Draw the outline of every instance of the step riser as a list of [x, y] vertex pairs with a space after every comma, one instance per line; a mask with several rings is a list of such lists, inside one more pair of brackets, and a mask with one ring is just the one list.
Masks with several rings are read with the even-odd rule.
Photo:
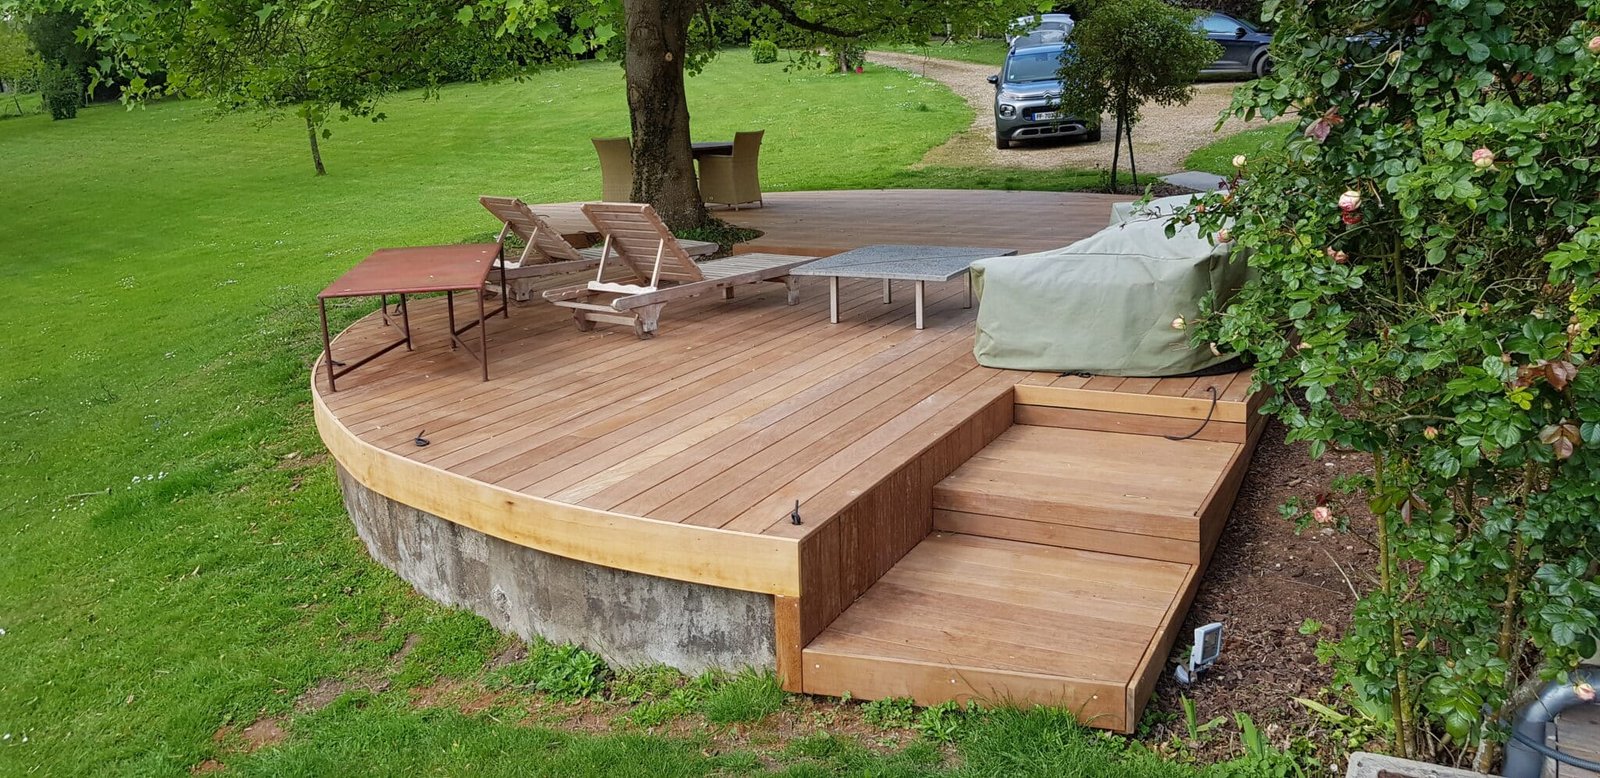
[[1244, 443], [1248, 434], [1247, 424], [1214, 420], [1209, 421], [1117, 412], [1018, 404], [1014, 406], [1014, 420], [1016, 424], [1132, 434], [1165, 436], [1169, 435], [1180, 436], [1192, 435], [1193, 439], [1222, 442]]
[[1193, 564], [1198, 563], [1201, 550], [1200, 542], [1038, 521], [939, 509], [934, 510], [934, 530], [944, 531], [1045, 545]]
[[1079, 720], [1087, 725], [1119, 732], [1129, 732], [1127, 694], [1124, 684], [1094, 683], [1075, 679], [1069, 682], [1045, 676], [954, 666], [934, 666], [882, 658], [841, 655], [808, 649], [805, 653], [807, 689], [809, 693], [869, 700], [908, 697], [926, 707], [952, 700], [962, 704], [970, 700], [991, 707], [1012, 703], [1025, 707], [1047, 705], [1075, 711]]

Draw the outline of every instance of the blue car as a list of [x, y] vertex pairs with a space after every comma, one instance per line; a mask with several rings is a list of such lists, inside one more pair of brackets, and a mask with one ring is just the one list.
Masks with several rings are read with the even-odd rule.
[[1228, 15], [1214, 12], [1201, 16], [1196, 22], [1196, 26], [1204, 31], [1208, 38], [1223, 47], [1223, 56], [1201, 72], [1206, 75], [1247, 75], [1253, 77], [1261, 77], [1271, 72], [1273, 65], [1269, 50], [1271, 35], [1244, 21]]

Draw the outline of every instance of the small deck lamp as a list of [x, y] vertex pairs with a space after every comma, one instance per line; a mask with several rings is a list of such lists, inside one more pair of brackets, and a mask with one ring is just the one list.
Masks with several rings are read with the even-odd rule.
[[1194, 642], [1188, 663], [1179, 665], [1174, 672], [1177, 683], [1187, 686], [1198, 679], [1199, 675], [1215, 663], [1220, 656], [1223, 642], [1223, 625], [1219, 621], [1197, 628], [1194, 633]]

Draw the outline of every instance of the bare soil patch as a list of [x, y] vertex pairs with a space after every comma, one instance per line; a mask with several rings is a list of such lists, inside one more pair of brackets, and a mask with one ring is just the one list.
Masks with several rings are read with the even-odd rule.
[[[1292, 496], [1311, 506], [1336, 475], [1371, 471], [1370, 458], [1363, 455], [1330, 453], [1321, 460], [1312, 460], [1306, 445], [1284, 443], [1284, 428], [1274, 420], [1263, 434], [1232, 515], [1202, 583], [1168, 668], [1185, 655], [1193, 628], [1217, 621], [1225, 625], [1225, 646], [1219, 662], [1192, 687], [1179, 687], [1168, 672], [1158, 685], [1152, 708], [1169, 720], [1154, 729], [1155, 742], [1187, 737], [1179, 695], [1193, 700], [1201, 724], [1221, 715], [1230, 722], [1225, 731], [1232, 732], [1235, 712], [1244, 712], [1281, 748], [1296, 736], [1315, 739], [1323, 724], [1318, 716], [1293, 700], [1297, 697], [1315, 698], [1331, 682], [1331, 669], [1318, 663], [1314, 652], [1319, 639], [1334, 639], [1348, 627], [1357, 592], [1368, 591], [1376, 554], [1360, 538], [1311, 526], [1301, 534], [1278, 510]], [[1359, 499], [1333, 493], [1327, 499], [1336, 516], [1349, 517], [1352, 531], [1367, 536], [1374, 526], [1369, 511]], [[1231, 734], [1189, 747], [1206, 762], [1237, 754], [1239, 744]], [[1302, 634], [1301, 625], [1322, 625], [1314, 634]]]
[[[995, 148], [992, 103], [995, 89], [985, 79], [998, 71], [993, 66], [891, 52], [870, 52], [868, 61], [940, 81], [966, 100], [976, 113], [972, 126], [926, 154], [919, 166], [1110, 170], [1115, 122], [1109, 115], [1102, 119], [1103, 142], [1043, 141], [1017, 145], [1005, 151]], [[1213, 131], [1219, 117], [1231, 101], [1235, 83], [1211, 82], [1198, 84], [1194, 99], [1188, 105], [1173, 107], [1148, 106], [1134, 132], [1135, 157], [1142, 173], [1163, 174], [1182, 171], [1184, 161], [1191, 152], [1220, 138], [1247, 129], [1265, 125], [1264, 121], [1227, 120], [1220, 129]]]

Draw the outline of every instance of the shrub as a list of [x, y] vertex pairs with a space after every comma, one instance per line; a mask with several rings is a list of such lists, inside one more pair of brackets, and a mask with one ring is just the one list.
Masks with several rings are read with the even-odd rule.
[[1161, 105], [1186, 105], [1194, 93], [1193, 84], [1201, 69], [1220, 56], [1221, 48], [1194, 27], [1195, 13], [1172, 7], [1163, 0], [1108, 0], [1090, 5], [1086, 18], [1077, 23], [1069, 35], [1069, 54], [1063, 54], [1060, 76], [1063, 83], [1061, 109], [1075, 116], [1098, 117], [1107, 112], [1115, 116], [1117, 133], [1114, 143], [1109, 189], [1115, 191], [1123, 141], [1126, 137], [1129, 165], [1137, 186], [1137, 170], [1133, 154], [1132, 127], [1139, 121], [1142, 105], [1151, 102]]
[[[1299, 131], [1279, 155], [1243, 160], [1234, 191], [1180, 215], [1249, 251], [1254, 277], [1224, 310], [1212, 310], [1195, 329], [1197, 336], [1254, 358], [1257, 380], [1276, 390], [1266, 407], [1319, 457], [1329, 446], [1371, 454], [1373, 469], [1335, 485], [1363, 494], [1374, 517], [1375, 589], [1358, 603], [1350, 630], [1329, 651], [1340, 687], [1357, 708], [1386, 710], [1396, 750], [1423, 757], [1438, 742], [1478, 748], [1476, 769], [1492, 768], [1496, 725], [1546, 680], [1556, 679], [1595, 651], [1600, 634], [1600, 581], [1593, 563], [1594, 517], [1600, 509], [1600, 250], [1600, 105], [1590, 97], [1600, 92], [1600, 8], [1585, 0], [1459, 0], [1446, 4], [1367, 0], [1333, 4], [1268, 0], [1262, 14], [1275, 24], [1276, 73], [1240, 88], [1232, 111], [1240, 116], [1297, 114]], [[1331, 527], [1341, 522], [1320, 502], [1311, 517]]]
[[83, 103], [84, 84], [77, 73], [65, 66], [50, 64], [39, 68], [39, 82], [41, 99], [45, 108], [55, 120], [71, 119], [76, 117], [78, 109]]
[[764, 64], [775, 63], [778, 59], [778, 48], [775, 42], [764, 40], [753, 40], [749, 46], [754, 64]]

